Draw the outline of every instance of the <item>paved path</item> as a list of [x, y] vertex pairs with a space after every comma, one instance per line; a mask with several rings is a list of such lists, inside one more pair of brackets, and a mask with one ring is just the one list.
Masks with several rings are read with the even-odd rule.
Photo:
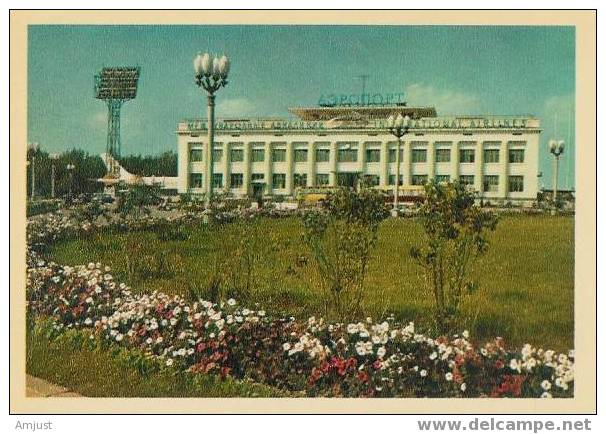
[[45, 380], [30, 375], [26, 375], [26, 397], [81, 397], [81, 395], [64, 387], [56, 385]]

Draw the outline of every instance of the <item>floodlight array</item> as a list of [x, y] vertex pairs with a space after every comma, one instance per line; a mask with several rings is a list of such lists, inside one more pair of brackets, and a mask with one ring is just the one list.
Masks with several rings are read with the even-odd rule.
[[104, 67], [99, 74], [95, 75], [95, 98], [103, 100], [130, 100], [136, 97], [138, 82], [140, 71], [140, 67]]

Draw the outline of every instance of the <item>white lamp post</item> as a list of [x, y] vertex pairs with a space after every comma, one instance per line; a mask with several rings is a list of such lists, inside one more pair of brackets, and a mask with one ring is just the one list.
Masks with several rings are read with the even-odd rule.
[[206, 148], [206, 176], [204, 181], [206, 193], [205, 205], [208, 210], [210, 208], [213, 185], [213, 160], [214, 138], [214, 119], [215, 93], [222, 87], [228, 84], [227, 78], [230, 67], [229, 59], [224, 55], [220, 56], [214, 56], [208, 53], [199, 53], [194, 60], [194, 68], [196, 84], [201, 88], [205, 90], [207, 94], [208, 128], [208, 144]]
[[33, 143], [28, 145], [28, 147], [31, 152], [31, 165], [30, 163], [31, 171], [31, 188], [30, 199], [33, 201], [35, 198], [35, 186], [36, 182], [35, 167], [35, 163], [36, 155], [39, 150], [39, 143]]
[[55, 184], [55, 164], [59, 157], [57, 154], [52, 154], [48, 157], [50, 157], [51, 163], [51, 198], [55, 198], [56, 197]]
[[393, 205], [392, 216], [396, 217], [400, 213], [398, 212], [399, 194], [400, 168], [400, 160], [401, 138], [408, 132], [410, 124], [410, 117], [407, 115], [403, 117], [400, 112], [395, 118], [393, 115], [388, 118], [387, 123], [390, 133], [397, 138], [396, 159], [396, 168]]
[[71, 199], [72, 194], [73, 176], [73, 172], [76, 166], [74, 164], [70, 163], [68, 163], [66, 167], [67, 170], [69, 174], [69, 198]]
[[553, 198], [554, 208], [552, 213], [555, 213], [557, 196], [557, 184], [558, 178], [559, 160], [564, 151], [564, 141], [551, 139], [548, 143], [549, 150], [554, 157], [552, 186], [553, 188]]

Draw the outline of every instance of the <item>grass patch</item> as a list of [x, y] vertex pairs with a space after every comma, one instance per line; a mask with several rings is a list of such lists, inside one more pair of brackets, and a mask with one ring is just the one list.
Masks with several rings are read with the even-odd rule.
[[102, 349], [89, 343], [84, 332], [70, 332], [55, 339], [49, 339], [40, 326], [28, 331], [26, 373], [68, 388], [88, 397], [277, 397], [294, 396], [281, 390], [255, 383], [199, 374], [195, 375], [163, 367], [157, 362], [145, 359], [123, 349], [112, 348]]
[[[561, 351], [573, 348], [574, 252], [574, 219], [566, 216], [510, 216], [503, 216], [494, 233], [489, 234], [490, 250], [477, 264], [475, 278], [481, 288], [462, 305], [465, 326], [474, 333], [473, 337], [480, 340], [502, 336], [514, 347], [527, 342]], [[136, 290], [148, 291], [159, 290], [169, 294], [187, 295], [193, 286], [201, 297], [205, 296], [217, 263], [230, 256], [229, 240], [233, 239], [231, 225], [211, 227], [201, 225], [187, 229], [190, 236], [187, 240], [160, 241], [155, 233], [148, 231], [112, 235], [102, 234], [86, 239], [64, 241], [52, 246], [49, 251], [50, 258], [61, 264], [73, 265], [96, 261], [111, 266], [117, 278], [128, 283]], [[422, 327], [431, 326], [433, 300], [425, 288], [421, 270], [409, 257], [410, 248], [422, 241], [422, 228], [415, 219], [388, 219], [380, 225], [378, 241], [366, 281], [366, 297], [363, 304], [365, 314], [378, 319], [390, 314], [403, 321], [414, 321]], [[249, 294], [229, 293], [250, 306], [256, 303], [271, 312], [304, 318], [311, 315], [327, 317], [320, 287], [320, 279], [301, 239], [303, 229], [300, 220], [292, 218], [262, 220], [262, 234], [279, 247], [275, 255], [256, 265], [255, 271], [260, 281]], [[161, 249], [170, 255], [178, 255], [181, 263], [180, 270], [165, 278], [148, 278], [127, 279], [127, 253], [124, 246], [134, 239], [140, 241], [150, 251]], [[296, 263], [301, 256], [309, 258], [307, 264]]]

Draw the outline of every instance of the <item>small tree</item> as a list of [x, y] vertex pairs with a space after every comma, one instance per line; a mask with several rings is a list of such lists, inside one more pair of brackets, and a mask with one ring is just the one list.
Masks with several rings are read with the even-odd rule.
[[147, 185], [141, 184], [130, 187], [127, 192], [123, 193], [119, 198], [117, 207], [117, 211], [123, 215], [132, 214], [138, 217], [143, 213], [149, 214], [148, 206], [157, 205], [161, 202], [160, 187], [155, 185]]
[[433, 293], [435, 303], [437, 328], [442, 333], [447, 333], [453, 330], [459, 312], [462, 295], [471, 293], [477, 286], [468, 277], [475, 258], [485, 252], [488, 247], [486, 232], [495, 229], [497, 222], [496, 214], [482, 210], [474, 204], [474, 196], [465, 185], [457, 181], [450, 183], [439, 183], [433, 180], [425, 186], [425, 199], [420, 208], [420, 217], [427, 241], [425, 246], [411, 248], [411, 255], [423, 268], [428, 289]]
[[359, 193], [345, 189], [340, 189], [328, 197], [320, 210], [309, 212], [303, 217], [304, 231], [304, 238], [314, 258], [327, 295], [326, 305], [334, 310], [339, 319], [344, 320], [358, 317], [361, 313], [364, 290], [364, 282], [373, 247], [376, 243], [379, 224], [388, 214], [383, 195], [372, 189], [362, 189]]

